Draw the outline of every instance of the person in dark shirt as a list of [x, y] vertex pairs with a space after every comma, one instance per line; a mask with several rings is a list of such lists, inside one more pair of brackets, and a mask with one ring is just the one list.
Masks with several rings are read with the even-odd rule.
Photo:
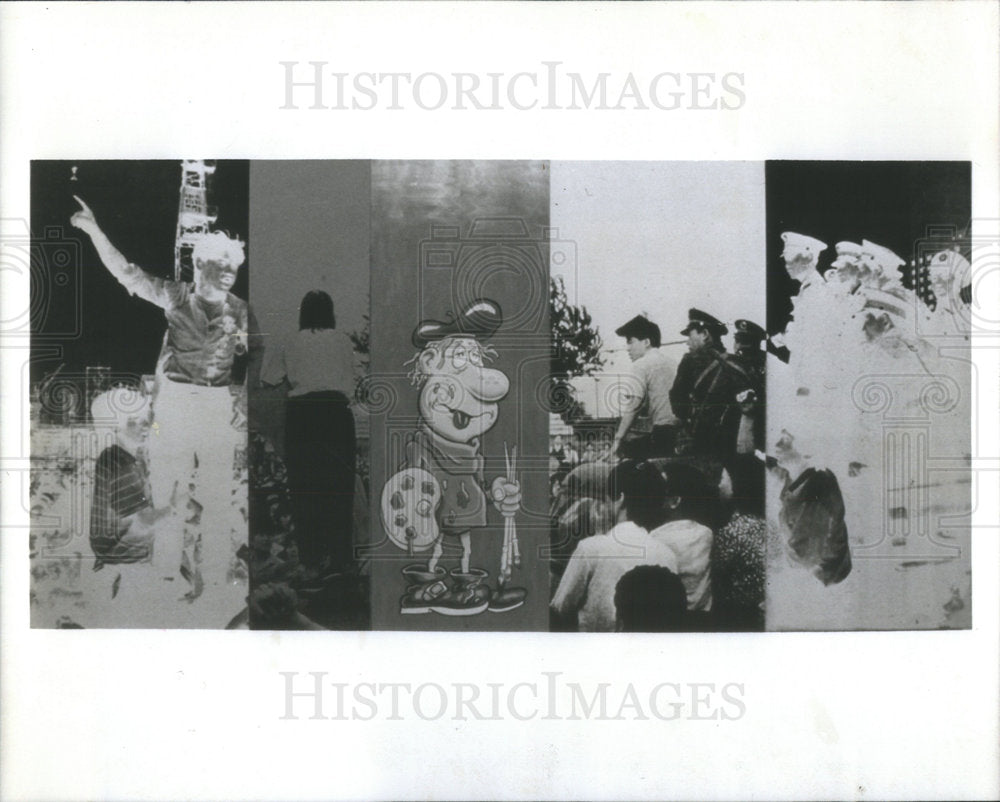
[[703, 632], [712, 630], [712, 619], [709, 613], [688, 610], [684, 585], [678, 575], [666, 567], [657, 565], [640, 565], [626, 572], [618, 581], [615, 590], [616, 632]]
[[689, 323], [680, 333], [687, 336], [689, 352], [682, 358], [669, 394], [670, 403], [674, 413], [683, 423], [690, 423], [694, 412], [692, 394], [696, 384], [708, 368], [717, 362], [720, 354], [725, 351], [720, 338], [729, 331], [724, 324], [709, 314], [692, 307], [689, 311]]
[[173, 512], [170, 505], [158, 510], [153, 506], [146, 469], [141, 455], [150, 419], [148, 403], [136, 392], [127, 388], [114, 388], [96, 396], [90, 408], [97, 433], [105, 433], [113, 438], [112, 444], [103, 449], [95, 461], [89, 539], [95, 558], [94, 571], [106, 566], [146, 562], [152, 558], [157, 522]]
[[735, 441], [740, 419], [740, 410], [735, 396], [750, 385], [741, 368], [727, 358], [720, 338], [729, 331], [725, 325], [712, 316], [697, 309], [690, 309], [689, 322], [682, 332], [689, 337], [689, 353], [682, 358], [670, 395], [674, 412], [683, 423], [684, 435], [679, 453], [694, 456], [712, 463], [712, 468], [707, 463], [701, 467], [710, 475], [721, 474], [721, 467], [735, 448]]

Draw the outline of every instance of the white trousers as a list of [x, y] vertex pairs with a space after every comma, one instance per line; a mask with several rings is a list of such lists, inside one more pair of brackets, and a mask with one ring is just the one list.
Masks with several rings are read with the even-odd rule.
[[179, 515], [165, 520], [154, 545], [154, 564], [163, 571], [176, 574], [184, 561], [192, 572], [199, 569], [206, 585], [225, 583], [235, 552], [247, 539], [247, 526], [244, 512], [247, 507], [246, 488], [240, 484], [236, 459], [238, 450], [246, 448], [246, 432], [234, 428], [233, 398], [228, 387], [208, 387], [172, 382], [161, 375], [153, 405], [153, 425], [149, 438], [149, 468], [154, 504], [159, 507], [167, 505], [174, 493]]

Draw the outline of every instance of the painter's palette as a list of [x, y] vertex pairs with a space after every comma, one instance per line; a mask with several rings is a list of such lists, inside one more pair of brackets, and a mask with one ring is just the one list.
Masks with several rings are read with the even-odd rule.
[[441, 502], [442, 493], [440, 485], [431, 473], [421, 468], [409, 468], [400, 471], [391, 477], [383, 488], [380, 507], [382, 521], [385, 531], [397, 546], [411, 553], [428, 550], [439, 537], [439, 529], [435, 514]]

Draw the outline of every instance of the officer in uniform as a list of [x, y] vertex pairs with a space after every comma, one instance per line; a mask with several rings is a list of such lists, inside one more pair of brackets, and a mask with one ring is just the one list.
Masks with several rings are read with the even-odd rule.
[[674, 411], [684, 423], [684, 439], [679, 454], [693, 456], [705, 474], [715, 481], [720, 479], [723, 467], [729, 464], [735, 453], [742, 414], [737, 395], [752, 388], [752, 380], [748, 372], [733, 356], [725, 352], [720, 338], [728, 332], [727, 326], [706, 312], [693, 308], [689, 312], [689, 323], [682, 331], [689, 339], [689, 352], [682, 360], [670, 395]]
[[744, 370], [750, 385], [737, 393], [736, 398], [741, 414], [734, 450], [725, 464], [731, 478], [734, 498], [738, 507], [746, 511], [763, 513], [765, 466], [755, 452], [764, 450], [766, 438], [765, 392], [766, 352], [760, 347], [766, 339], [766, 332], [758, 325], [746, 319], [739, 319], [734, 324], [734, 352], [730, 361]]
[[677, 418], [689, 429], [694, 414], [692, 396], [695, 385], [709, 367], [717, 363], [724, 349], [720, 338], [728, 332], [726, 325], [709, 314], [692, 307], [689, 311], [689, 323], [680, 333], [688, 337], [689, 352], [681, 359], [669, 396], [672, 409]]
[[767, 335], [763, 328], [749, 320], [741, 319], [734, 323], [734, 356], [736, 360], [748, 373], [753, 381], [750, 388], [754, 390], [762, 404], [764, 399], [766, 354], [761, 346]]

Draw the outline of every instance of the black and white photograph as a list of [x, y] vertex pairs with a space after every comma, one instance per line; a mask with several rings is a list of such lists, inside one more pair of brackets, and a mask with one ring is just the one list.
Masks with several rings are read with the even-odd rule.
[[1000, 66], [998, 5], [984, 2], [516, 3], [121, 2], [0, 5], [0, 798], [6, 801], [425, 799], [1000, 799], [1000, 526]]
[[246, 375], [258, 345], [255, 321], [247, 301], [248, 163], [181, 160], [100, 162], [39, 161], [32, 164], [32, 229], [39, 234], [32, 248], [31, 475], [31, 625], [62, 628], [226, 628], [245, 611], [248, 582], [247, 540]]
[[552, 163], [552, 224], [561, 241], [553, 247], [551, 290], [553, 380], [559, 384], [556, 408], [550, 416], [552, 628], [559, 631], [684, 632], [764, 629], [765, 542], [763, 446], [767, 407], [764, 371], [765, 305], [763, 163], [559, 162]]
[[547, 304], [550, 197], [549, 163], [533, 161], [376, 161], [372, 163], [372, 269], [371, 384], [364, 392], [372, 418], [372, 520], [380, 521], [371, 543], [373, 629], [544, 631], [547, 627], [548, 565], [543, 556], [548, 504], [545, 470], [548, 419], [543, 405], [548, 389], [549, 346]]
[[281, 630], [366, 629], [370, 628], [369, 567], [362, 552], [368, 541], [369, 427], [366, 406], [355, 401], [369, 362], [369, 231], [370, 163], [365, 161], [252, 161], [250, 167], [250, 243], [256, 258], [249, 299], [260, 323], [262, 352], [258, 371], [249, 377], [249, 459], [250, 628]]
[[971, 626], [972, 394], [976, 389], [971, 363], [971, 170], [968, 162], [778, 162], [766, 165], [769, 357], [767, 439], [772, 465], [768, 474], [768, 515], [772, 536], [768, 557], [767, 625], [772, 630], [905, 629], [967, 629]]

